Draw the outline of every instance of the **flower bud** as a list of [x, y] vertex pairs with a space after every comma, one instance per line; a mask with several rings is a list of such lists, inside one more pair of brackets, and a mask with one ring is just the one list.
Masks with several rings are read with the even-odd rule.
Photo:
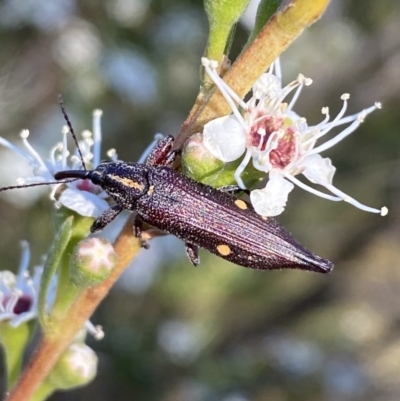
[[111, 273], [117, 262], [117, 256], [112, 246], [108, 240], [100, 238], [90, 238], [82, 241], [77, 245], [71, 258], [70, 271], [71, 279], [76, 285], [84, 287], [98, 284], [106, 279]]
[[223, 167], [224, 163], [212, 155], [205, 147], [203, 143], [203, 134], [197, 133], [190, 137], [186, 144], [182, 154], [184, 174], [199, 181], [201, 181], [213, 171], [219, 170]]
[[82, 343], [73, 343], [63, 354], [49, 375], [47, 381], [56, 389], [66, 390], [82, 386], [87, 384], [93, 380], [97, 372], [98, 359], [94, 351], [88, 346]]
[[[204, 146], [202, 134], [195, 134], [188, 140], [182, 154], [182, 164], [184, 174], [200, 182], [217, 188], [236, 184], [234, 173], [240, 160], [227, 164], [213, 156], [209, 150]], [[260, 173], [251, 166], [243, 173], [248, 183], [253, 184], [259, 180]]]

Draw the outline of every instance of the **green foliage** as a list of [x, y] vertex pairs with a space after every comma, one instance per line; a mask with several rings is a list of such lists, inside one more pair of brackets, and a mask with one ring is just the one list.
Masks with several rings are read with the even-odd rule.
[[24, 352], [32, 333], [32, 324], [28, 323], [24, 323], [16, 327], [11, 327], [7, 321], [0, 322], [0, 343], [4, 351], [7, 382], [7, 389], [10, 390], [15, 384], [21, 373], [21, 369], [24, 357]]
[[204, 4], [209, 23], [209, 33], [207, 47], [205, 54], [207, 57], [213, 60], [222, 61], [225, 54], [226, 56], [226, 49], [229, 42], [230, 35], [233, 27], [247, 7], [249, 0], [204, 0]]
[[251, 44], [255, 38], [261, 30], [267, 23], [272, 16], [277, 10], [283, 1], [284, 0], [261, 0], [258, 7], [256, 16], [255, 25], [249, 37], [248, 44]]

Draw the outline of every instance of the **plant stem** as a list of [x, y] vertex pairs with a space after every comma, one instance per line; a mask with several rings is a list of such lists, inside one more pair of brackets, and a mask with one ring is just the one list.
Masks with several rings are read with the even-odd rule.
[[59, 328], [54, 336], [44, 337], [38, 346], [23, 374], [16, 386], [7, 397], [7, 401], [30, 401], [39, 387], [62, 354], [72, 341], [75, 336], [92, 314], [102, 300], [107, 294], [112, 286], [141, 248], [140, 240], [134, 237], [132, 228], [133, 224], [133, 217], [130, 217], [113, 245], [118, 257], [118, 262], [110, 277], [100, 284], [85, 290], [79, 295], [60, 324]]

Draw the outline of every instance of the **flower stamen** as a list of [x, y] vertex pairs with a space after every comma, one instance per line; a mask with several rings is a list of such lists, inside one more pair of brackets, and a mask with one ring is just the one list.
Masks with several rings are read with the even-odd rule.
[[[140, 157], [138, 161], [138, 163], [142, 164], [145, 163], [146, 159], [147, 159], [151, 152], [160, 140], [164, 139], [164, 135], [160, 133], [156, 133], [152, 142], [149, 144]], [[112, 156], [107, 153], [108, 156], [112, 158]], [[109, 152], [113, 150], [111, 148]]]
[[376, 105], [362, 111], [355, 116], [356, 118], [354, 122], [348, 127], [339, 134], [330, 140], [319, 146], [311, 150], [309, 154], [313, 154], [320, 153], [330, 148], [335, 145], [341, 141], [346, 137], [355, 131], [365, 119], [366, 116], [378, 108]]
[[340, 97], [343, 101], [343, 105], [341, 109], [335, 118], [324, 127], [320, 127], [321, 131], [316, 137], [318, 139], [323, 136], [327, 133], [335, 126], [336, 126], [346, 111], [347, 109], [347, 101], [350, 97], [350, 95], [348, 94], [344, 94]]
[[93, 132], [94, 136], [93, 151], [94, 156], [93, 158], [93, 162], [94, 166], [97, 166], [101, 161], [101, 144], [102, 140], [101, 123], [101, 119], [103, 112], [99, 109], [95, 109], [93, 113]]
[[326, 199], [333, 201], [342, 201], [343, 199], [342, 197], [334, 196], [321, 192], [311, 187], [289, 174], [284, 174], [284, 176], [298, 186], [307, 191], [313, 194], [323, 198]]
[[359, 202], [353, 198], [344, 193], [335, 187], [331, 184], [326, 184], [325, 187], [333, 193], [340, 197], [343, 201], [347, 202], [360, 209], [369, 212], [374, 213], [378, 213], [382, 216], [383, 216], [387, 215], [388, 211], [387, 207], [383, 207], [380, 209], [369, 207]]
[[299, 76], [297, 80], [300, 84], [297, 89], [287, 108], [287, 112], [291, 111], [293, 107], [298, 99], [304, 86], [308, 86], [312, 84], [312, 80], [309, 78], [304, 77], [302, 74], [299, 74]]
[[46, 165], [43, 160], [33, 147], [30, 144], [28, 140], [29, 134], [29, 130], [25, 129], [23, 131], [22, 129], [20, 136], [22, 140], [24, 145], [37, 163], [38, 165], [48, 172], [47, 166]]
[[68, 126], [64, 125], [62, 129], [63, 141], [62, 154], [62, 158], [61, 167], [64, 171], [67, 165], [67, 158], [69, 154], [67, 146], [67, 136], [70, 131]]
[[12, 144], [12, 143], [1, 137], [0, 138], [0, 145], [2, 145], [7, 148], [17, 153], [18, 153], [25, 158], [28, 159], [29, 162], [32, 163], [34, 162], [34, 158], [29, 154], [24, 151], [18, 147]]
[[245, 189], [247, 188], [244, 183], [241, 177], [241, 175], [247, 166], [251, 158], [251, 151], [248, 149], [245, 156], [236, 170], [234, 174], [234, 177], [239, 187], [244, 190]]
[[213, 65], [212, 61], [204, 57], [202, 59], [202, 63], [206, 71], [215, 84], [219, 89], [221, 93], [231, 108], [231, 109], [238, 120], [245, 130], [247, 126], [234, 101], [234, 100], [238, 101], [239, 104], [245, 109], [247, 109], [247, 105], [239, 98], [237, 94], [234, 95], [236, 99], [233, 100], [232, 95], [228, 92], [233, 92], [225, 83], [219, 76], [215, 66], [215, 62]]

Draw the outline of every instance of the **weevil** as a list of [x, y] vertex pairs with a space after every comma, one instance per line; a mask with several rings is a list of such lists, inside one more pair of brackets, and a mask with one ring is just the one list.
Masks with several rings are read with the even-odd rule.
[[187, 256], [194, 265], [199, 265], [199, 246], [220, 257], [236, 264], [255, 269], [271, 269], [294, 268], [319, 272], [329, 272], [333, 267], [332, 263], [313, 254], [297, 243], [290, 233], [274, 219], [259, 216], [249, 203], [232, 195], [236, 188], [228, 187], [221, 190], [199, 183], [173, 169], [172, 165], [178, 152], [172, 150], [174, 137], [169, 136], [158, 142], [144, 164], [120, 162], [103, 162], [93, 170], [75, 170], [61, 171], [55, 174], [55, 180], [76, 179], [88, 179], [105, 190], [116, 203], [96, 219], [90, 231], [96, 232], [104, 228], [124, 210], [136, 212], [133, 229], [135, 236], [141, 237], [144, 223], [176, 236], [185, 242]]
[[[91, 228], [92, 232], [100, 231], [111, 222], [124, 210], [135, 212], [133, 232], [136, 237], [142, 237], [144, 223], [176, 236], [185, 242], [187, 256], [195, 267], [199, 264], [199, 248], [203, 248], [224, 259], [244, 267], [265, 270], [292, 268], [325, 273], [332, 271], [333, 265], [330, 261], [321, 258], [308, 251], [295, 240], [292, 235], [273, 218], [259, 216], [249, 203], [232, 195], [239, 189], [232, 186], [216, 189], [198, 182], [173, 169], [172, 166], [179, 151], [173, 150], [173, 137], [169, 136], [158, 142], [144, 163], [102, 161], [94, 170], [87, 170], [71, 123], [60, 98], [61, 108], [80, 155], [83, 170], [70, 170], [57, 172], [54, 177], [58, 182], [38, 183], [1, 188], [0, 191], [19, 188], [73, 181], [77, 179], [90, 180], [105, 190], [116, 203], [95, 220]], [[143, 246], [147, 246], [146, 241], [142, 239]]]

